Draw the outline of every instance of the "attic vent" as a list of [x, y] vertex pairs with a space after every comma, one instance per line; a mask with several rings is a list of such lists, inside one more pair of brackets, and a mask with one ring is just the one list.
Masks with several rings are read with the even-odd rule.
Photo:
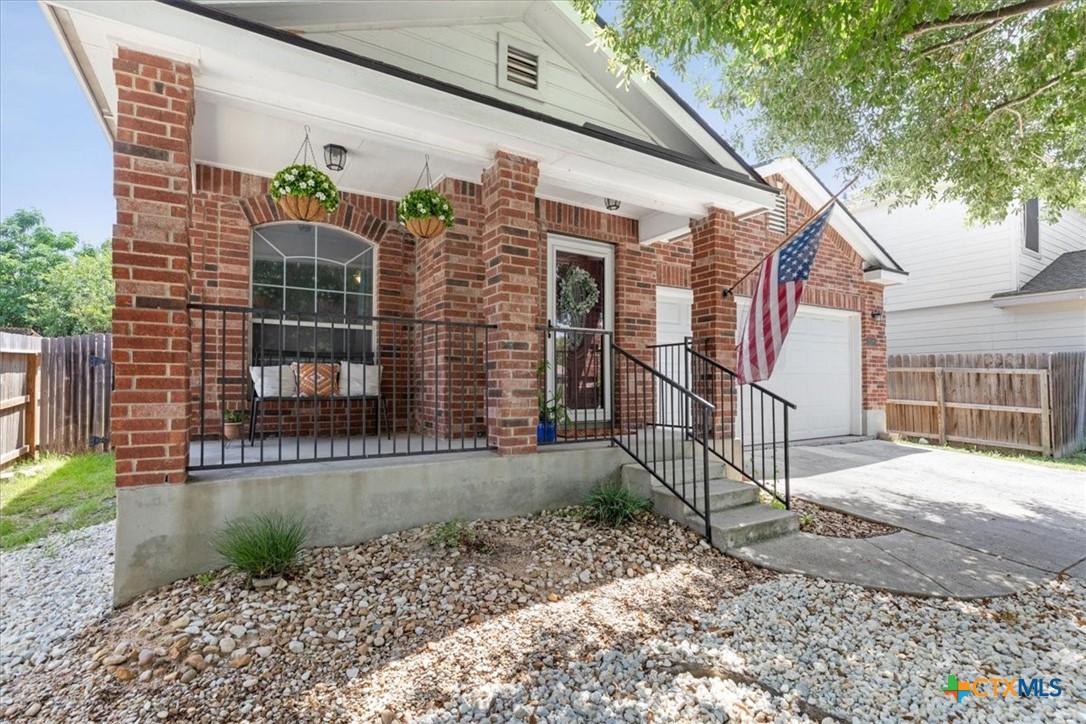
[[519, 38], [498, 33], [497, 86], [505, 90], [542, 101], [544, 100], [543, 94], [546, 88], [546, 74], [547, 64], [546, 51]]
[[768, 225], [769, 231], [782, 234], [787, 233], [787, 199], [783, 191], [776, 197], [774, 208], [769, 212], [768, 221]]
[[510, 82], [535, 90], [539, 90], [539, 60], [538, 55], [521, 50], [509, 45], [506, 50], [506, 79]]

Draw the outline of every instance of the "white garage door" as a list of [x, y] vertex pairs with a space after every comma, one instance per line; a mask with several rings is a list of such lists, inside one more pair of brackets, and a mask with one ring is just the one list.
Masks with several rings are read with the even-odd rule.
[[[790, 439], [797, 440], [859, 433], [860, 374], [858, 360], [858, 315], [800, 305], [771, 378], [760, 385], [796, 404], [798, 409], [789, 413]], [[745, 323], [750, 300], [739, 298], [739, 331]]]
[[[800, 305], [771, 379], [760, 385], [792, 402], [799, 408], [790, 412], [789, 423], [791, 441], [860, 433], [860, 383], [858, 314]], [[692, 291], [684, 289], [657, 287], [657, 345], [681, 342], [691, 334]], [[665, 356], [658, 359], [658, 369], [677, 380], [682, 377], [683, 371], [674, 360]], [[738, 298], [739, 326], [744, 325], [749, 305], [749, 299]], [[744, 431], [747, 444], [756, 443], [759, 435]], [[784, 424], [778, 419], [778, 428]]]

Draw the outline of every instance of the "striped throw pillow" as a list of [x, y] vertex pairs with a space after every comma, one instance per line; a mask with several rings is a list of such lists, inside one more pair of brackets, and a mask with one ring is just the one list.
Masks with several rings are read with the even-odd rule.
[[337, 380], [340, 365], [332, 363], [294, 363], [290, 365], [297, 375], [299, 395], [307, 397], [328, 397], [339, 394]]

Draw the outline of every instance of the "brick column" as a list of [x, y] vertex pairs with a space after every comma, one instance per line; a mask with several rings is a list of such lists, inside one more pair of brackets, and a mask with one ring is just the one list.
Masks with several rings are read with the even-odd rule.
[[[734, 294], [725, 299], [721, 292], [732, 285], [740, 274], [736, 248], [737, 222], [733, 213], [711, 207], [708, 216], [690, 221], [692, 257], [690, 277], [693, 294], [692, 319], [692, 333], [698, 350], [730, 369], [735, 369], [735, 338], [737, 322], [737, 311]], [[731, 397], [725, 389], [723, 394], [715, 394], [721, 390], [718, 381], [693, 379], [694, 390], [717, 405], [716, 427], [724, 437], [731, 435], [733, 414], [730, 408]]]
[[486, 322], [497, 325], [490, 335], [489, 360], [488, 418], [490, 443], [502, 454], [530, 453], [536, 451], [537, 395], [537, 368], [541, 357], [537, 302], [540, 265], [542, 261], [535, 204], [538, 169], [537, 162], [498, 151], [493, 165], [482, 175], [481, 192], [482, 213], [481, 255], [485, 272], [482, 300]]
[[[416, 248], [416, 313], [419, 318], [476, 323], [484, 322], [481, 301], [484, 274], [479, 229], [481, 213], [478, 184], [454, 179], [444, 179], [436, 189], [450, 201], [457, 218], [455, 225], [433, 239], [419, 239]], [[419, 342], [419, 368], [430, 384], [423, 385], [419, 419], [424, 432], [442, 437], [474, 437], [484, 431], [485, 394], [484, 367], [485, 335], [480, 331], [469, 327], [424, 327], [425, 332]]]
[[876, 320], [871, 317], [874, 310], [884, 311], [883, 300], [884, 286], [871, 283], [861, 283], [860, 288], [862, 298], [861, 315], [863, 411], [863, 435], [875, 435], [886, 431], [885, 407], [887, 396], [887, 366], [886, 321], [885, 317]]
[[114, 191], [118, 214], [113, 233], [113, 274], [116, 286], [116, 302], [113, 318], [113, 357], [116, 386], [111, 399], [111, 441], [116, 453], [116, 485], [122, 486], [185, 481], [188, 449], [190, 361], [189, 316], [186, 308], [190, 291], [190, 255], [189, 232], [192, 212], [191, 131], [195, 107], [191, 67], [168, 59], [120, 48], [113, 64], [118, 91], [117, 136], [114, 146]]

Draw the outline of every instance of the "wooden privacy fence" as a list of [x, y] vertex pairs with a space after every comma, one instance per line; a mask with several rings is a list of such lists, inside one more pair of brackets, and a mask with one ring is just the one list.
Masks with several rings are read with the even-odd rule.
[[36, 415], [39, 380], [38, 373], [42, 338], [0, 331], [0, 468], [5, 466], [23, 457], [35, 454], [38, 440]]
[[1038, 452], [1047, 455], [1061, 456], [1084, 448], [1086, 431], [1086, 351], [1053, 353], [963, 354], [927, 354], [893, 355], [888, 358], [887, 426], [889, 431], [907, 436], [932, 439], [944, 444], [955, 443]]
[[111, 336], [103, 334], [56, 338], [43, 338], [0, 332], [0, 466], [40, 450], [64, 454], [91, 451], [103, 451], [109, 448], [110, 402], [112, 383]]

